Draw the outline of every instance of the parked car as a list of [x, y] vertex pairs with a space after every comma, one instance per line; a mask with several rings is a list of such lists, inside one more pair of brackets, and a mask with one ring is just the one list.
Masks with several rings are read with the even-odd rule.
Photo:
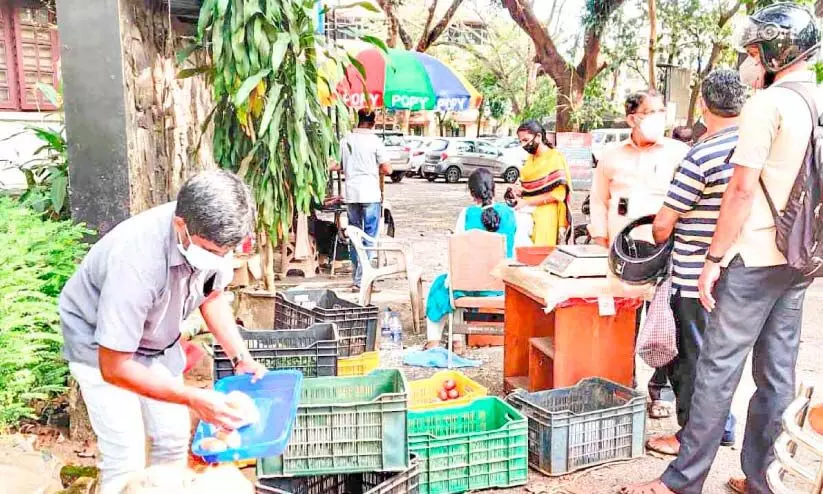
[[428, 147], [431, 142], [431, 138], [416, 136], [411, 136], [406, 138], [406, 147], [409, 154], [409, 168], [405, 175], [410, 176], [414, 176], [418, 175], [422, 178], [422, 166], [425, 160], [425, 155], [428, 151]]
[[593, 157], [597, 160], [601, 159], [600, 153], [604, 147], [614, 143], [623, 141], [629, 138], [631, 134], [631, 128], [625, 128], [617, 129], [611, 128], [609, 129], [596, 129], [591, 131], [592, 139], [591, 150]]
[[403, 134], [396, 132], [388, 132], [378, 131], [378, 135], [382, 138], [384, 146], [388, 153], [392, 170], [390, 177], [393, 182], [400, 182], [409, 169], [409, 162], [410, 154]]
[[523, 161], [516, 158], [507, 157], [503, 150], [480, 139], [469, 139], [465, 138], [447, 139], [441, 139], [433, 140], [427, 153], [423, 169], [424, 177], [433, 182], [439, 177], [444, 177], [447, 183], [455, 183], [462, 178], [467, 177], [475, 170], [479, 168], [487, 168], [495, 175], [510, 183], [517, 181]]

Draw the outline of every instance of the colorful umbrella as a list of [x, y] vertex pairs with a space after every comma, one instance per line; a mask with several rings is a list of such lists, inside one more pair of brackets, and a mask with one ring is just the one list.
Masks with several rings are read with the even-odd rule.
[[420, 110], [459, 111], [478, 107], [483, 97], [465, 78], [446, 64], [431, 56], [418, 52], [390, 49], [385, 53], [378, 48], [362, 50], [356, 57], [365, 70], [365, 81], [358, 70], [352, 64], [346, 68], [346, 76], [337, 86], [337, 92], [347, 106], [355, 109], [366, 108], [374, 109], [378, 108]]

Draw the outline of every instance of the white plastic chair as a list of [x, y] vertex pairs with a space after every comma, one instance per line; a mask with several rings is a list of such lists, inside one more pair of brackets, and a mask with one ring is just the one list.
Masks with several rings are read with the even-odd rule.
[[[823, 458], [823, 439], [820, 435], [822, 431], [813, 431], [805, 427], [810, 409], [813, 388], [805, 385], [801, 384], [797, 397], [787, 408], [782, 417], [783, 432], [778, 436], [774, 446], [776, 458], [767, 470], [767, 481], [770, 488], [775, 494], [796, 494], [800, 492], [795, 488], [789, 488], [784, 482], [783, 477], [788, 473], [796, 479], [800, 479], [811, 488], [801, 492], [813, 494], [823, 494], [823, 467], [820, 463]], [[801, 464], [796, 457], [798, 448], [804, 449], [807, 454], [803, 457], [814, 457], [814, 465]]]
[[[362, 276], [358, 303], [364, 306], [370, 304], [374, 281], [379, 279], [402, 274], [408, 279], [414, 331], [418, 334], [421, 330], [420, 323], [422, 308], [422, 272], [414, 265], [410, 248], [402, 242], [387, 238], [376, 239], [368, 235], [362, 230], [349, 224], [346, 228], [346, 234], [355, 248], [359, 263], [362, 267]], [[372, 253], [381, 260], [375, 268], [368, 253]], [[386, 256], [384, 261], [381, 256], [386, 254], [395, 254], [391, 256]]]

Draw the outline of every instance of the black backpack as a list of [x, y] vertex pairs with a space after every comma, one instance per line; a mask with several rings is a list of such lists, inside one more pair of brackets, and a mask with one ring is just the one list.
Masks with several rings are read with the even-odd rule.
[[821, 189], [823, 185], [823, 120], [818, 112], [812, 90], [815, 86], [811, 83], [791, 82], [779, 85], [798, 93], [807, 104], [812, 120], [812, 130], [803, 161], [790, 193], [786, 206], [782, 211], [778, 211], [761, 177], [760, 184], [775, 221], [777, 249], [786, 257], [789, 266], [797, 270], [807, 277], [823, 277], [823, 216], [821, 216]]

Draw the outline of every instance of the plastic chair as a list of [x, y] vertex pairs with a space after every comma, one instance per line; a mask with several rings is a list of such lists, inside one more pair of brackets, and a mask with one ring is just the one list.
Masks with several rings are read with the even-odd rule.
[[[496, 313], [504, 313], [505, 301], [503, 296], [481, 297], [462, 297], [455, 299], [454, 291], [504, 291], [504, 283], [491, 275], [492, 270], [506, 258], [506, 238], [502, 235], [481, 230], [471, 230], [464, 233], [453, 235], [449, 238], [448, 265], [448, 279], [450, 303], [453, 310], [449, 315], [448, 349], [453, 352], [453, 340], [455, 317], [459, 317], [459, 324], [463, 325], [462, 316], [466, 309], [481, 309]], [[451, 354], [450, 352], [447, 367], [451, 367]]]
[[[401, 274], [405, 276], [408, 281], [412, 312], [413, 326], [415, 333], [419, 333], [421, 329], [420, 319], [422, 312], [422, 272], [414, 266], [411, 249], [402, 242], [391, 239], [376, 239], [368, 235], [362, 230], [349, 224], [346, 228], [346, 234], [353, 244], [362, 268], [362, 277], [359, 295], [358, 304], [365, 306], [370, 304], [374, 281], [378, 279]], [[375, 267], [368, 253], [374, 253], [381, 261]], [[383, 261], [382, 256], [392, 254], [391, 258], [399, 262], [390, 263], [388, 255]]]
[[[774, 449], [776, 458], [767, 470], [767, 481], [770, 488], [775, 494], [795, 494], [799, 492], [796, 487], [788, 488], [782, 479], [788, 472], [793, 478], [800, 479], [811, 488], [802, 492], [814, 494], [823, 494], [823, 467], [820, 463], [823, 458], [823, 431], [804, 430], [809, 413], [813, 388], [801, 384], [797, 397], [787, 408], [782, 417], [783, 431], [775, 442]], [[813, 469], [801, 464], [796, 458], [797, 448], [802, 448], [811, 454], [803, 457], [814, 456], [816, 465]]]

